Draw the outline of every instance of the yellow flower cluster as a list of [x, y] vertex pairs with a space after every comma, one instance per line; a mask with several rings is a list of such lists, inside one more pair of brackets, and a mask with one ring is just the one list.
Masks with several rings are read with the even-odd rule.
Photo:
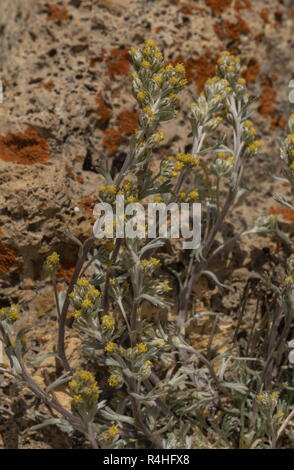
[[237, 57], [233, 55], [228, 51], [224, 51], [220, 54], [220, 58], [217, 61], [218, 66], [224, 71], [228, 73], [235, 73], [239, 71], [240, 65], [240, 59]]
[[116, 185], [114, 184], [110, 185], [101, 186], [99, 189], [99, 193], [102, 194], [109, 195], [113, 195], [117, 194], [118, 189]]
[[105, 352], [113, 352], [116, 348], [116, 344], [112, 342], [108, 342], [105, 347], [105, 349], [104, 347]]
[[226, 161], [230, 163], [234, 163], [235, 159], [233, 156], [228, 153], [224, 152], [217, 152], [216, 154], [216, 158], [222, 160]]
[[114, 319], [109, 315], [105, 315], [103, 316], [102, 317], [102, 324], [106, 329], [110, 329], [114, 327], [115, 323]]
[[72, 316], [76, 319], [80, 318], [84, 314], [95, 305], [96, 300], [100, 297], [101, 294], [99, 290], [94, 287], [85, 277], [78, 278], [78, 280], [73, 290], [69, 295], [72, 300], [75, 310]]
[[143, 109], [144, 112], [146, 116], [148, 121], [153, 121], [155, 119], [155, 115], [151, 105], [146, 105]]
[[189, 193], [189, 197], [191, 200], [195, 200], [199, 199], [199, 192], [196, 190], [194, 190]]
[[152, 141], [157, 144], [159, 144], [164, 138], [164, 133], [161, 131], [159, 131], [155, 133], [152, 137]]
[[119, 432], [119, 428], [118, 424], [115, 424], [108, 428], [107, 432], [108, 434], [111, 438], [115, 438]]
[[119, 386], [121, 381], [119, 377], [115, 375], [111, 375], [108, 379], [108, 381], [107, 381], [109, 386], [114, 388], [118, 386]]
[[261, 392], [256, 395], [257, 401], [259, 403], [266, 406], [276, 406], [278, 398], [279, 398], [279, 393], [277, 392], [271, 392], [273, 393], [265, 392]]
[[188, 81], [185, 77], [186, 72], [185, 67], [183, 64], [176, 64], [174, 67], [172, 64], [168, 64], [164, 69], [164, 71], [167, 75], [168, 83], [174, 87], [179, 87], [181, 88], [185, 86], [188, 82]]
[[148, 348], [146, 344], [144, 343], [138, 343], [137, 345], [136, 343], [135, 349], [140, 353], [144, 353], [148, 351]]
[[256, 130], [253, 126], [253, 125], [252, 121], [248, 120], [244, 122], [244, 129], [247, 135], [252, 136], [254, 136], [256, 134]]
[[149, 260], [145, 259], [141, 260], [141, 266], [146, 269], [149, 268], [155, 267], [159, 265], [160, 264], [160, 260], [156, 258], [152, 257]]
[[260, 141], [257, 140], [253, 142], [249, 145], [249, 148], [250, 152], [254, 153], [257, 152], [257, 151], [261, 146], [262, 145]]
[[172, 290], [172, 289], [169, 284], [169, 281], [168, 280], [164, 280], [162, 284], [162, 288], [164, 292], [168, 292]]
[[93, 375], [88, 371], [83, 370], [74, 372], [73, 379], [69, 382], [68, 387], [72, 396], [72, 405], [80, 405], [82, 404], [88, 408], [92, 407], [98, 399], [101, 392]]
[[51, 271], [55, 271], [57, 268], [59, 264], [60, 256], [58, 253], [54, 252], [52, 254], [47, 257], [46, 262], [47, 269]]
[[132, 47], [129, 52], [133, 59], [138, 62], [143, 69], [149, 70], [155, 63], [159, 63], [163, 60], [163, 56], [158, 46], [154, 40], [148, 39], [138, 48]]
[[3, 320], [7, 321], [9, 323], [13, 323], [18, 319], [20, 318], [20, 314], [15, 305], [12, 305], [8, 308], [4, 307], [0, 309], [0, 321]]
[[190, 154], [186, 154], [178, 153], [176, 156], [176, 160], [185, 164], [193, 166], [198, 166], [200, 161], [199, 160], [198, 158]]
[[142, 90], [138, 92], [136, 96], [139, 102], [143, 102], [147, 97], [148, 95], [146, 91]]

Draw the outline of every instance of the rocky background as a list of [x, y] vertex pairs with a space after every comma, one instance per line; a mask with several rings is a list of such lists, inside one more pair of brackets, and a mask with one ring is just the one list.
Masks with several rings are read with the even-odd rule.
[[[138, 111], [130, 89], [128, 49], [149, 38], [155, 39], [163, 50], [168, 61], [185, 63], [190, 84], [182, 94], [182, 111], [178, 119], [162, 127], [167, 137], [158, 155], [187, 149], [190, 143], [186, 110], [195, 95], [201, 91], [206, 79], [214, 75], [216, 58], [221, 50], [228, 49], [240, 56], [250, 92], [257, 97], [252, 117], [264, 146], [261, 154], [247, 169], [244, 184], [248, 192], [236, 210], [234, 218], [241, 217], [250, 226], [259, 214], [277, 213], [281, 223], [293, 223], [293, 214], [277, 205], [272, 197], [276, 191], [287, 195], [287, 188], [272, 178], [281, 174], [278, 139], [284, 135], [286, 122], [294, 107], [289, 101], [289, 82], [294, 76], [294, 0], [67, 0], [51, 3], [41, 0], [0, 0], [0, 77], [3, 87], [3, 101], [0, 105], [0, 306], [18, 303], [24, 312], [22, 322], [40, 327], [36, 349], [49, 350], [54, 329], [53, 298], [44, 264], [45, 257], [54, 249], [61, 254], [61, 268], [58, 274], [60, 289], [64, 289], [75, 264], [77, 249], [65, 236], [68, 229], [82, 241], [91, 234], [92, 208], [101, 179], [97, 172], [98, 162], [105, 159], [115, 172], [126, 155], [129, 137], [137, 129]], [[236, 293], [217, 297], [216, 303], [229, 314], [237, 308], [241, 289], [253, 269], [260, 269], [267, 263], [275, 264], [275, 257], [280, 247], [268, 240], [250, 238], [241, 242], [237, 251], [233, 252], [230, 271], [217, 273], [226, 279], [228, 275]], [[27, 447], [32, 444], [29, 433], [19, 441], [14, 431], [12, 442], [5, 432], [2, 440], [7, 447]], [[210, 302], [212, 297], [204, 283], [202, 303]], [[71, 345], [73, 351], [76, 344], [73, 337]]]

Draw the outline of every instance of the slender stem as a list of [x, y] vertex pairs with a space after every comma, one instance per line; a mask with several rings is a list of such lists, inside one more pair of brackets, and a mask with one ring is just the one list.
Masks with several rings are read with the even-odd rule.
[[103, 296], [103, 303], [104, 309], [102, 314], [107, 315], [109, 308], [109, 287], [111, 271], [111, 267], [116, 261], [121, 245], [122, 241], [123, 240], [118, 238], [116, 241], [115, 248], [112, 254], [111, 261], [111, 266], [107, 269], [105, 278], [105, 282]]
[[66, 293], [66, 297], [63, 306], [59, 319], [58, 338], [57, 352], [60, 359], [65, 370], [71, 372], [71, 368], [69, 364], [66, 356], [65, 347], [65, 332], [66, 320], [68, 309], [70, 304], [69, 295], [72, 291], [76, 282], [77, 281], [89, 251], [94, 244], [95, 238], [91, 237], [84, 243], [81, 254], [78, 260], [68, 288]]
[[60, 319], [61, 314], [59, 301], [58, 296], [57, 287], [56, 272], [52, 273], [52, 280], [54, 295], [56, 307], [58, 315], [58, 319]]
[[277, 435], [275, 443], [276, 444], [279, 439], [282, 435], [284, 431], [294, 416], [294, 409], [293, 409], [283, 423], [280, 427], [277, 433]]

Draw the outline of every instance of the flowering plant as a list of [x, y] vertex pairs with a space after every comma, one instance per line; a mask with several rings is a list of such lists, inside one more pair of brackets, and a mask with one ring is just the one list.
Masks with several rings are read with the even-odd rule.
[[[106, 183], [98, 189], [97, 200], [114, 206], [116, 196], [121, 195], [130, 203], [154, 201], [160, 203], [200, 202], [202, 206], [202, 235], [200, 243], [183, 255], [175, 243], [170, 242], [168, 247], [171, 259], [181, 259], [176, 268], [165, 264], [166, 242], [163, 238], [119, 238], [101, 241], [92, 236], [83, 243], [78, 240], [79, 257], [65, 296], [62, 300], [55, 285], [60, 256], [54, 252], [47, 259], [47, 266], [52, 278], [56, 303], [58, 328], [55, 381], [42, 391], [28, 371], [27, 347], [23, 330], [15, 334], [11, 325], [19, 316], [15, 306], [0, 311], [0, 330], [12, 370], [1, 369], [26, 384], [51, 410], [53, 416], [36, 427], [55, 424], [68, 433], [77, 430], [82, 432], [93, 448], [126, 448], [135, 447], [180, 448], [254, 446], [261, 441], [265, 446], [277, 443], [277, 429], [286, 407], [276, 395], [256, 397], [257, 386], [240, 358], [229, 352], [221, 356], [213, 356], [213, 339], [219, 316], [216, 312], [199, 312], [197, 316], [208, 314], [215, 317], [206, 353], [200, 352], [191, 345], [187, 330], [194, 318], [189, 316], [195, 283], [202, 276], [207, 276], [221, 289], [227, 288], [211, 270], [212, 261], [222, 252], [227, 252], [240, 237], [249, 233], [271, 233], [284, 237], [273, 219], [259, 220], [254, 228], [228, 238], [224, 229], [226, 220], [242, 192], [242, 175], [261, 146], [249, 114], [250, 99], [238, 58], [224, 50], [217, 62], [217, 75], [207, 81], [203, 91], [190, 106], [191, 151], [181, 149], [174, 155], [167, 155], [158, 162], [154, 153], [165, 137], [159, 125], [176, 117], [179, 105], [178, 95], [187, 83], [184, 64], [165, 64], [162, 52], [153, 40], [147, 40], [137, 48], [131, 48], [130, 55], [133, 63], [132, 88], [140, 110], [139, 129], [131, 138], [129, 151], [119, 172], [113, 176], [107, 166], [99, 165]], [[67, 357], [65, 337], [70, 328], [78, 330], [81, 341], [80, 369], [74, 371]], [[160, 315], [156, 321], [148, 314], [152, 307], [166, 312], [173, 303], [177, 303], [175, 316], [166, 321]], [[288, 136], [281, 153], [292, 169], [292, 137]], [[62, 385], [70, 399], [68, 407], [60, 404], [54, 395], [54, 390]], [[275, 414], [275, 428], [269, 430], [269, 416]], [[121, 224], [128, 224], [131, 216], [126, 216]], [[178, 291], [178, 303], [172, 294]], [[238, 430], [238, 441], [233, 435]], [[38, 364], [46, 357], [39, 357]]]

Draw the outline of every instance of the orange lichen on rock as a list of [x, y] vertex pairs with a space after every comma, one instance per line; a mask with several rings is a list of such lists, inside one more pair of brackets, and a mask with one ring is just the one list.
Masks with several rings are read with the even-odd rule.
[[79, 184], [83, 184], [84, 183], [84, 179], [81, 175], [77, 175], [76, 178], [76, 180]]
[[131, 110], [125, 109], [127, 110], [122, 110], [119, 114], [117, 118], [117, 125], [122, 135], [131, 135], [135, 133], [135, 132], [138, 128], [138, 124], [139, 116], [137, 112]]
[[121, 139], [121, 135], [119, 131], [115, 129], [107, 129], [104, 133], [103, 146], [108, 150], [109, 154], [111, 154], [115, 153], [118, 149]]
[[98, 115], [98, 125], [103, 128], [105, 127], [112, 116], [112, 112], [111, 110], [106, 104], [101, 92], [97, 94], [96, 101], [97, 105], [96, 111]]
[[276, 99], [277, 93], [275, 89], [268, 85], [264, 85], [262, 89], [262, 94], [260, 98], [260, 105], [258, 109], [258, 110], [263, 116], [268, 117], [272, 117], [274, 114], [276, 109], [275, 108], [274, 104], [276, 103]]
[[202, 91], [204, 86], [207, 79], [213, 77], [215, 74], [216, 68], [215, 61], [211, 56], [210, 50], [205, 55], [194, 58], [192, 57], [186, 60], [180, 55], [175, 59], [169, 62], [173, 65], [180, 63], [185, 64], [186, 73], [186, 77], [189, 82], [196, 82], [197, 91], [200, 92]]
[[294, 223], [294, 211], [288, 208], [281, 205], [281, 206], [276, 207], [272, 207], [269, 212], [271, 214], [280, 215], [284, 221]]
[[273, 118], [272, 119], [271, 125], [270, 129], [273, 130], [279, 127], [284, 129], [286, 126], [288, 121], [287, 120], [284, 116], [278, 116]]
[[84, 210], [84, 212], [88, 215], [93, 215], [93, 208], [96, 201], [96, 199], [95, 198], [87, 197], [81, 199], [78, 204], [80, 208]]
[[54, 88], [54, 82], [51, 80], [47, 82], [43, 82], [43, 81], [37, 84], [37, 88], [43, 88], [49, 91], [52, 91]]
[[215, 75], [216, 68], [214, 60], [212, 60], [209, 53], [205, 54], [207, 55], [200, 56], [196, 58], [189, 58], [185, 63], [187, 75], [187, 79], [190, 81], [195, 81], [196, 83], [197, 91], [200, 92], [202, 91], [207, 80]]
[[220, 15], [229, 8], [230, 8], [232, 1], [233, 0], [205, 0], [206, 4], [210, 7], [214, 14], [219, 15]]
[[34, 130], [28, 127], [24, 132], [16, 133], [9, 132], [6, 136], [0, 138], [0, 159], [1, 159], [7, 162], [11, 162], [19, 164], [30, 165], [40, 163], [47, 163], [50, 148], [47, 140], [42, 137]]
[[110, 50], [110, 55], [106, 59], [107, 69], [107, 73], [109, 77], [113, 78], [117, 75], [128, 75], [130, 66], [128, 58], [129, 54], [128, 49], [124, 48], [114, 48]]
[[16, 260], [16, 251], [12, 248], [7, 245], [3, 244], [0, 240], [0, 273], [5, 273], [9, 271], [9, 270], [15, 262]]
[[68, 177], [73, 178], [74, 176], [74, 172], [73, 167], [68, 165], [67, 163], [65, 166], [65, 170]]
[[251, 0], [237, 0], [235, 3], [234, 9], [238, 11], [242, 9], [250, 9], [252, 7]]
[[230, 39], [239, 42], [241, 38], [241, 35], [248, 35], [251, 31], [249, 26], [245, 20], [241, 16], [237, 15], [237, 21], [233, 22], [226, 20], [221, 25], [218, 21], [214, 25], [214, 30], [219, 38], [220, 40], [226, 39]]
[[269, 18], [269, 14], [268, 10], [264, 8], [265, 9], [262, 9], [259, 13], [260, 16], [266, 24], [271, 24], [272, 22]]
[[242, 74], [247, 83], [254, 83], [259, 75], [260, 69], [259, 63], [257, 59], [253, 57], [249, 61], [246, 69]]
[[185, 5], [182, 5], [180, 9], [181, 13], [185, 14], [189, 14], [188, 15], [193, 13], [193, 8], [192, 6], [188, 4], [183, 4]]
[[74, 267], [66, 269], [61, 267], [57, 272], [56, 275], [58, 281], [65, 282], [68, 284], [69, 284], [75, 269]]
[[68, 11], [66, 8], [62, 8], [60, 7], [56, 4], [48, 4], [48, 20], [51, 20], [61, 22], [67, 21], [68, 17]]

